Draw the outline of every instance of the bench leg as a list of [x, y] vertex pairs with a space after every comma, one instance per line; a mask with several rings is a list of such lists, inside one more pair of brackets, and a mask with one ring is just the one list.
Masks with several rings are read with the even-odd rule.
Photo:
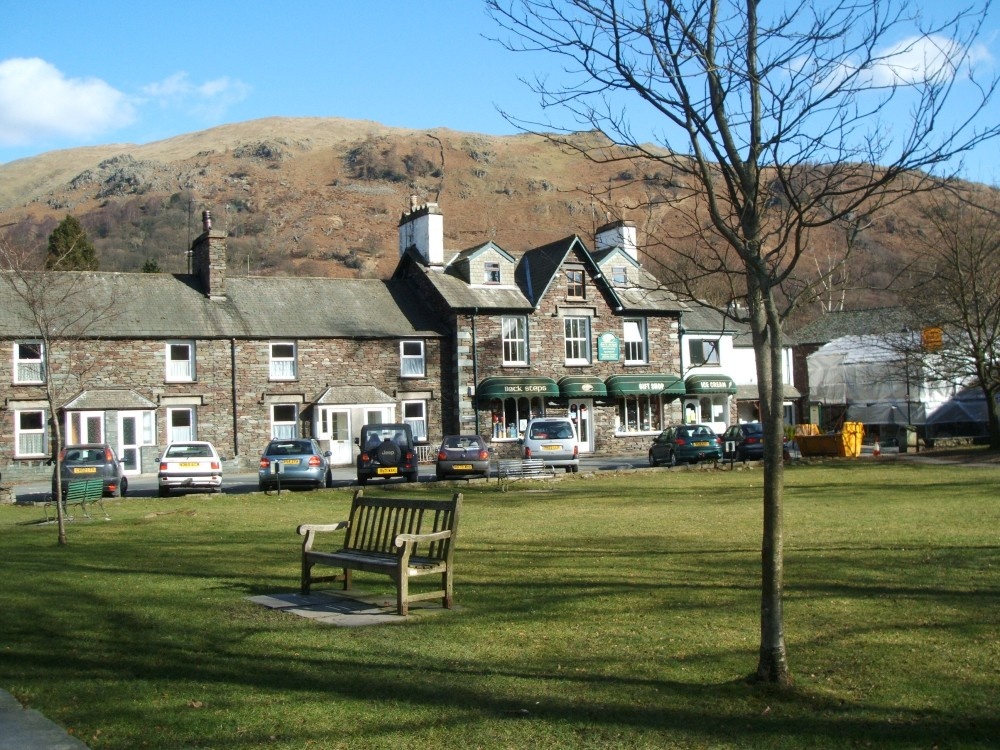
[[307, 595], [310, 593], [311, 581], [311, 571], [313, 564], [308, 562], [304, 557], [302, 563], [301, 578], [300, 591], [303, 595]]
[[451, 609], [453, 604], [453, 582], [450, 569], [442, 574], [442, 585], [445, 593], [442, 602], [444, 608]]
[[343, 590], [347, 591], [351, 589], [353, 584], [353, 579], [352, 575], [353, 571], [345, 568], [343, 571]]
[[397, 599], [397, 613], [401, 616], [407, 616], [408, 612], [408, 577], [405, 570], [400, 569], [396, 575]]

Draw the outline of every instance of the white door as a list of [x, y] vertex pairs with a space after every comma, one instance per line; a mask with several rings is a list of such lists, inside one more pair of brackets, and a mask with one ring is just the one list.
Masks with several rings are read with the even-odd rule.
[[314, 427], [316, 437], [324, 448], [332, 451], [331, 464], [338, 465], [344, 465], [353, 463], [352, 432], [350, 421], [350, 412], [347, 408], [329, 407], [319, 407], [318, 412], [318, 422]]
[[569, 404], [569, 415], [577, 429], [579, 453], [589, 453], [593, 451], [594, 442], [592, 421], [593, 399], [570, 399]]
[[119, 412], [118, 427], [118, 443], [116, 450], [119, 458], [123, 465], [125, 475], [137, 475], [141, 472], [140, 459], [140, 447], [142, 435], [142, 412]]

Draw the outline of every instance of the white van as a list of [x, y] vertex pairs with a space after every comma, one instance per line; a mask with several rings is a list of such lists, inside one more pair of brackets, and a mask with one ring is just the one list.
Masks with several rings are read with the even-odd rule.
[[578, 440], [575, 427], [571, 419], [563, 417], [542, 417], [529, 420], [523, 438], [519, 441], [522, 446], [522, 456], [526, 458], [541, 459], [546, 466], [563, 467], [568, 472], [578, 472], [579, 468]]

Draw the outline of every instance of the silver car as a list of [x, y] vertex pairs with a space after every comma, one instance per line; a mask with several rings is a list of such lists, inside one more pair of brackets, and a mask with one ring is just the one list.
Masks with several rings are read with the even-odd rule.
[[521, 440], [523, 458], [541, 459], [546, 466], [561, 467], [567, 472], [577, 472], [579, 468], [579, 447], [575, 425], [570, 418], [556, 417], [544, 417], [530, 420], [527, 425], [524, 436]]
[[289, 487], [296, 486], [300, 487], [319, 488], [332, 486], [332, 476], [329, 464], [330, 451], [323, 451], [314, 439], [296, 438], [298, 439], [274, 439], [269, 442], [260, 458], [258, 477], [260, 491], [266, 491], [282, 486]]
[[220, 456], [212, 444], [205, 441], [186, 441], [172, 443], [168, 445], [160, 459], [158, 472], [159, 496], [166, 497], [174, 490], [207, 490], [213, 492], [221, 492], [222, 476], [222, 468]]

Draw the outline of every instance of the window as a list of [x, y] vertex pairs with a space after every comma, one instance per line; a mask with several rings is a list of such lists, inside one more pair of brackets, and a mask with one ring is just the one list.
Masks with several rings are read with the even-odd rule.
[[589, 327], [589, 318], [583, 317], [564, 318], [565, 346], [565, 364], [590, 364]]
[[484, 262], [484, 284], [500, 284], [501, 280], [500, 266], [499, 262], [489, 261]]
[[631, 395], [619, 398], [616, 430], [617, 434], [657, 432], [662, 430], [662, 396]]
[[688, 345], [690, 362], [690, 366], [711, 365], [717, 365], [720, 363], [719, 352], [719, 340], [715, 339], [688, 339]]
[[545, 416], [543, 398], [534, 396], [530, 400], [526, 397], [515, 398], [511, 397], [503, 400], [493, 399], [491, 403], [493, 438], [501, 440], [516, 440], [526, 427], [528, 422], [531, 418]]
[[194, 408], [167, 408], [167, 442], [183, 442], [197, 439], [195, 415]]
[[194, 346], [193, 342], [173, 342], [166, 345], [166, 372], [165, 379], [169, 382], [190, 382], [194, 380], [195, 370]]
[[401, 377], [425, 377], [425, 369], [424, 341], [402, 341], [400, 345], [401, 372]]
[[96, 411], [68, 411], [66, 415], [64, 436], [66, 444], [100, 443], [105, 442], [104, 435], [104, 412]]
[[402, 401], [402, 408], [403, 422], [410, 426], [414, 440], [420, 442], [427, 442], [427, 430], [426, 403], [423, 401]]
[[624, 320], [625, 364], [641, 364], [646, 363], [646, 333], [645, 318], [633, 318]]
[[612, 268], [611, 274], [612, 284], [615, 287], [628, 287], [628, 281], [627, 268], [623, 266], [616, 266]]
[[41, 410], [14, 411], [15, 427], [15, 448], [17, 457], [30, 457], [47, 455], [46, 411]]
[[502, 318], [502, 337], [503, 365], [528, 365], [527, 348], [527, 322], [525, 317], [521, 316]]
[[272, 342], [270, 346], [270, 380], [293, 380], [297, 378], [296, 355], [296, 344], [292, 342]]
[[14, 383], [41, 383], [45, 381], [44, 350], [42, 342], [32, 341], [34, 342], [22, 342], [14, 344]]
[[585, 290], [584, 273], [583, 269], [566, 269], [567, 289], [567, 299], [574, 299], [581, 300], [585, 299]]
[[294, 404], [274, 404], [271, 408], [271, 437], [277, 439], [293, 439], [299, 437], [298, 430], [298, 421], [297, 406]]

